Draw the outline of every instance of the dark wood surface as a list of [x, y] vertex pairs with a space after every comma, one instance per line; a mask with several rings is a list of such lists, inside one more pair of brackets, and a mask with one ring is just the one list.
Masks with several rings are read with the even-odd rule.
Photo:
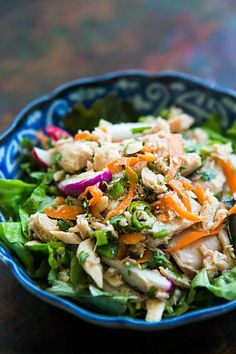
[[[151, 71], [170, 69], [180, 70], [193, 73], [227, 86], [236, 87], [236, 47], [235, 43], [236, 19], [236, 2], [232, 0], [219, 1], [207, 0], [200, 1], [146, 0], [67, 0], [0, 0], [0, 130], [6, 127], [20, 108], [31, 99], [48, 92], [59, 84], [74, 78], [128, 68], [139, 68]], [[166, 332], [152, 333], [141, 333], [124, 330], [112, 330], [95, 327], [45, 303], [34, 297], [21, 287], [4, 265], [0, 263], [0, 353], [172, 353], [236, 353], [236, 311], [217, 318]]]

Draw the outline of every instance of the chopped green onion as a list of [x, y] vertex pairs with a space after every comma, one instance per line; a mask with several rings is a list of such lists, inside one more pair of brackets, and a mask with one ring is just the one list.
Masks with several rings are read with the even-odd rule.
[[135, 134], [142, 133], [146, 130], [151, 129], [151, 126], [146, 126], [144, 127], [139, 127], [131, 129], [132, 134]]
[[82, 265], [84, 265], [84, 264], [89, 256], [89, 254], [87, 252], [83, 251], [81, 251], [78, 256], [79, 263]]
[[98, 246], [102, 246], [108, 244], [107, 232], [104, 230], [99, 230], [95, 231], [95, 236], [97, 241], [96, 244]]

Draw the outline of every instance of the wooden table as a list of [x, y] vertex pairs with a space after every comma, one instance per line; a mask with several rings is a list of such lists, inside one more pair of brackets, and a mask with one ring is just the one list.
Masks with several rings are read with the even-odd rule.
[[[0, 121], [2, 130], [9, 123], [16, 112], [31, 99], [48, 92], [62, 82], [79, 77], [128, 68], [139, 68], [151, 71], [173, 69], [188, 72], [216, 81], [223, 85], [235, 87], [236, 59], [235, 31], [236, 27], [236, 2], [232, 0], [212, 1], [135, 0], [93, 0], [89, 1], [37, 0], [32, 1], [24, 0], [0, 1]], [[230, 313], [216, 319], [161, 333], [139, 333], [128, 331], [102, 329], [85, 323], [35, 298], [22, 288], [4, 265], [0, 263], [0, 353], [7, 353], [208, 353], [236, 353], [236, 331], [235, 312]]]

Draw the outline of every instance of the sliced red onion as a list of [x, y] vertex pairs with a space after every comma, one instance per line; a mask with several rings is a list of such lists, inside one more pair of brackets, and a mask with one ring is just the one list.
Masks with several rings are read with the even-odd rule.
[[63, 138], [72, 137], [68, 132], [63, 129], [56, 126], [50, 125], [45, 128], [46, 133], [55, 141], [57, 141]]
[[112, 180], [112, 176], [111, 172], [107, 169], [104, 170], [99, 172], [90, 172], [80, 173], [82, 174], [67, 179], [61, 182], [58, 186], [59, 188], [64, 194], [69, 195], [77, 195], [85, 191], [85, 190], [88, 186], [92, 186], [99, 183], [104, 182], [109, 182]]
[[32, 153], [33, 157], [38, 164], [42, 167], [45, 168], [49, 168], [47, 167], [51, 166], [53, 159], [53, 155], [51, 151], [49, 150], [45, 150], [35, 147], [34, 147], [32, 151]]

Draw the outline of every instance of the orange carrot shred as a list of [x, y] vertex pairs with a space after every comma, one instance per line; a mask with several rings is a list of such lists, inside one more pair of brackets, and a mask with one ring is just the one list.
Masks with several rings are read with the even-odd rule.
[[87, 132], [82, 132], [77, 134], [76, 134], [74, 138], [76, 140], [97, 140], [96, 137], [94, 137], [91, 133]]
[[107, 127], [105, 126], [101, 126], [100, 129], [102, 132], [107, 133]]
[[181, 175], [180, 180], [183, 186], [186, 190], [192, 190], [193, 188], [192, 182], [186, 178], [182, 176]]
[[126, 257], [126, 256], [128, 252], [128, 246], [124, 244], [120, 245], [119, 244], [118, 250], [115, 257], [116, 259], [121, 260], [125, 257]]
[[138, 158], [143, 161], [152, 162], [154, 162], [156, 159], [156, 157], [151, 155], [147, 155], [137, 154]]
[[195, 195], [196, 195], [198, 200], [201, 205], [204, 203], [205, 198], [205, 194], [203, 189], [200, 183], [197, 183], [194, 187], [193, 192], [194, 190]]
[[116, 208], [110, 211], [107, 215], [105, 221], [109, 220], [110, 219], [114, 216], [122, 214], [127, 208], [132, 201], [133, 198], [135, 194], [136, 186], [136, 175], [135, 173], [130, 166], [126, 166], [130, 181], [129, 189], [128, 192], [125, 197], [119, 204]]
[[133, 232], [135, 233], [124, 234], [119, 237], [118, 242], [120, 243], [124, 243], [128, 245], [134, 245], [140, 242], [141, 241], [145, 240], [145, 235], [141, 233], [137, 233]]
[[194, 242], [199, 239], [203, 237], [210, 236], [217, 234], [222, 228], [223, 227], [221, 224], [221, 226], [213, 230], [207, 231], [203, 231], [203, 230], [187, 232], [180, 240], [176, 242], [176, 244], [172, 247], [166, 250], [166, 251], [171, 253], [183, 248]]
[[95, 217], [99, 219], [102, 219], [102, 216], [98, 209], [96, 205], [95, 205], [91, 207], [90, 210], [91, 214]]
[[93, 206], [97, 204], [101, 199], [103, 195], [102, 191], [98, 188], [99, 187], [95, 185], [93, 186], [88, 186], [80, 197], [80, 199], [82, 199], [90, 193], [92, 196], [92, 197], [89, 201], [89, 206]]
[[157, 216], [158, 220], [158, 221], [163, 222], [164, 222], [164, 223], [169, 221], [169, 217], [167, 213], [168, 212], [163, 212]]
[[222, 168], [226, 178], [228, 185], [229, 185], [230, 191], [233, 195], [234, 192], [236, 192], [236, 172], [232, 164], [229, 160], [225, 161], [226, 160], [222, 160], [221, 163]]
[[78, 215], [84, 212], [84, 211], [83, 207], [74, 205], [61, 205], [56, 208], [50, 207], [45, 208], [44, 213], [49, 217], [50, 217], [54, 219], [72, 220], [76, 220], [77, 215]]
[[147, 262], [150, 258], [152, 254], [153, 253], [149, 250], [146, 250], [142, 258], [136, 259], [136, 261], [139, 265], [140, 264]]
[[177, 194], [186, 208], [187, 210], [191, 212], [191, 198], [189, 194], [183, 187], [182, 181], [173, 179], [174, 180], [169, 181], [168, 183], [171, 187]]
[[196, 222], [198, 222], [202, 221], [202, 218], [194, 214], [193, 214], [187, 210], [183, 209], [183, 208], [175, 197], [169, 193], [164, 197], [164, 201], [167, 206], [177, 214], [181, 217], [188, 220]]
[[170, 168], [167, 175], [168, 180], [174, 179], [178, 171], [182, 164], [183, 160], [184, 149], [183, 148], [183, 142], [180, 134], [171, 134], [169, 138], [168, 139], [169, 154], [170, 160]]

